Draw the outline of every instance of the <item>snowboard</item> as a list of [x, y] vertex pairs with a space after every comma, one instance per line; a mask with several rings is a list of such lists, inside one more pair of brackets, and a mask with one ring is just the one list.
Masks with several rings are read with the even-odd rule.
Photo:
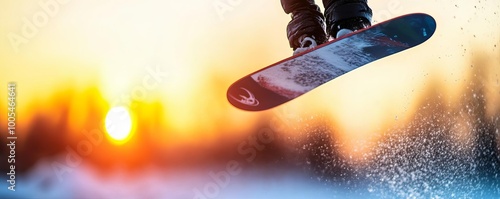
[[227, 99], [232, 105], [240, 109], [250, 111], [260, 111], [272, 108], [294, 99], [323, 84], [369, 63], [416, 46], [428, 40], [433, 34], [436, 28], [436, 22], [429, 14], [415, 13], [394, 18], [343, 36], [318, 46], [312, 49], [285, 59], [246, 76], [233, 83], [227, 90]]

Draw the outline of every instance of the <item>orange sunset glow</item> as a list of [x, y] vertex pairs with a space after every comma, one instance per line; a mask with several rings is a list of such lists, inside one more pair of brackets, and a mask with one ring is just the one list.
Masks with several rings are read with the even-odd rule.
[[[374, 62], [328, 83], [282, 106], [264, 112], [246, 112], [233, 107], [226, 101], [226, 89], [237, 79], [292, 55], [284, 30], [291, 17], [283, 13], [279, 1], [227, 1], [223, 0], [179, 1], [146, 0], [142, 1], [105, 1], [19, 0], [0, 2], [0, 88], [0, 113], [5, 116], [8, 111], [7, 84], [15, 81], [16, 91], [16, 171], [25, 183], [27, 191], [32, 173], [55, 173], [49, 177], [56, 185], [29, 191], [12, 193], [5, 188], [0, 194], [13, 198], [32, 198], [36, 195], [56, 198], [79, 197], [72, 195], [57, 195], [58, 185], [75, 184], [76, 193], [102, 193], [101, 198], [117, 198], [123, 195], [105, 195], [122, 191], [132, 194], [131, 198], [195, 198], [199, 191], [205, 194], [212, 174], [222, 179], [222, 171], [229, 173], [233, 182], [244, 187], [246, 179], [266, 179], [267, 173], [305, 167], [314, 174], [299, 173], [309, 179], [324, 179], [325, 168], [346, 171], [349, 175], [330, 174], [335, 180], [355, 176], [359, 172], [369, 170], [369, 178], [391, 179], [374, 171], [390, 171], [380, 154], [400, 154], [391, 150], [399, 143], [403, 151], [426, 151], [394, 141], [396, 136], [406, 136], [408, 142], [460, 143], [461, 149], [450, 148], [440, 149], [475, 154], [475, 143], [483, 143], [482, 138], [489, 138], [495, 155], [500, 153], [500, 4], [498, 0], [474, 1], [461, 0], [424, 2], [413, 0], [368, 1], [374, 12], [374, 24], [403, 14], [419, 12], [429, 14], [437, 20], [437, 31], [431, 39], [417, 47]], [[180, 178], [178, 195], [133, 195], [141, 191], [126, 186], [135, 187], [134, 178], [142, 175], [144, 184], [160, 184], [164, 187], [174, 187]], [[1, 116], [2, 147], [9, 143], [6, 132], [8, 120]], [[220, 186], [221, 195], [205, 198], [235, 198], [239, 193], [227, 192]], [[101, 181], [114, 185], [101, 190], [84, 183]], [[316, 157], [317, 153], [330, 154], [331, 158]], [[438, 136], [417, 132], [442, 132]], [[2, 162], [9, 153], [2, 151]], [[328, 161], [341, 163], [328, 166]]]

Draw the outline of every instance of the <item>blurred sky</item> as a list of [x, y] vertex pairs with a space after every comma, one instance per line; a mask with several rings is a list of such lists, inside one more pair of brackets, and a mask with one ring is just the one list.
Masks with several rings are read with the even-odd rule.
[[[235, 128], [259, 116], [232, 108], [225, 100], [225, 91], [230, 84], [241, 77], [291, 55], [285, 31], [289, 18], [282, 10], [279, 1], [258, 0], [225, 1], [221, 0], [173, 1], [148, 0], [70, 1], [43, 0], [37, 1], [0, 1], [0, 83], [6, 85], [10, 80], [18, 83], [18, 109], [21, 113], [43, 108], [45, 103], [52, 103], [54, 93], [67, 89], [79, 91], [94, 86], [102, 95], [106, 108], [113, 107], [123, 94], [133, 93], [137, 87], [143, 86], [144, 77], [157, 69], [164, 74], [156, 87], [147, 90], [141, 100], [148, 102], [160, 101], [166, 111], [166, 120], [179, 131], [199, 131], [213, 126], [214, 121], [221, 118], [230, 119], [226, 124]], [[473, 57], [480, 56], [496, 67], [489, 67], [491, 76], [484, 81], [498, 91], [498, 84], [500, 52], [498, 45], [500, 41], [500, 3], [496, 0], [477, 1], [455, 0], [447, 1], [386, 0], [369, 2], [374, 12], [374, 23], [408, 13], [423, 12], [435, 17], [438, 25], [435, 36], [420, 46], [377, 62], [334, 81], [286, 105], [291, 111], [310, 110], [325, 110], [335, 117], [336, 129], [349, 132], [352, 139], [366, 137], [365, 133], [396, 119], [404, 120], [415, 107], [416, 99], [421, 95], [429, 80], [434, 80], [444, 84], [447, 97], [451, 100], [461, 87], [459, 81], [466, 73]], [[490, 109], [498, 109], [499, 96], [494, 94], [490, 98]], [[20, 114], [20, 121], [29, 121], [31, 114]], [[303, 104], [319, 104], [319, 106], [307, 106]]]

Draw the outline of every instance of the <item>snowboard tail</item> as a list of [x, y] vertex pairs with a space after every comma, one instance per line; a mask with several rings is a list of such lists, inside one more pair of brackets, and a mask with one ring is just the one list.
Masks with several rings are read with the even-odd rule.
[[275, 107], [298, 97], [325, 83], [353, 70], [374, 61], [419, 45], [429, 39], [433, 34], [436, 28], [436, 21], [427, 14], [418, 13], [401, 16], [375, 25], [370, 27], [341, 37], [310, 50], [283, 60], [244, 77], [232, 84], [228, 89], [227, 98], [232, 105], [242, 110], [259, 111]]

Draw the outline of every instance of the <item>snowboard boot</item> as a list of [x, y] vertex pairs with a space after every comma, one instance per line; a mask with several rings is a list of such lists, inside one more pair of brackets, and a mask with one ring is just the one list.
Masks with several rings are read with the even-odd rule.
[[372, 11], [368, 6], [365, 0], [339, 0], [341, 1], [336, 1], [327, 6], [325, 12], [326, 22], [327, 26], [326, 29], [328, 36], [334, 39], [358, 30], [366, 28], [371, 26]]
[[323, 15], [320, 11], [319, 7], [315, 5], [312, 5], [306, 8], [302, 8], [295, 10], [291, 13], [291, 18], [292, 18], [287, 27], [287, 35], [289, 42], [291, 48], [295, 51], [298, 49], [302, 50], [312, 48], [316, 46], [326, 42], [327, 38], [325, 30], [325, 24]]
[[364, 18], [358, 17], [356, 17], [338, 22], [338, 25], [330, 31], [330, 35], [334, 38], [338, 38], [342, 36], [353, 32], [359, 30], [366, 28], [372, 25], [371, 24], [371, 23]]

